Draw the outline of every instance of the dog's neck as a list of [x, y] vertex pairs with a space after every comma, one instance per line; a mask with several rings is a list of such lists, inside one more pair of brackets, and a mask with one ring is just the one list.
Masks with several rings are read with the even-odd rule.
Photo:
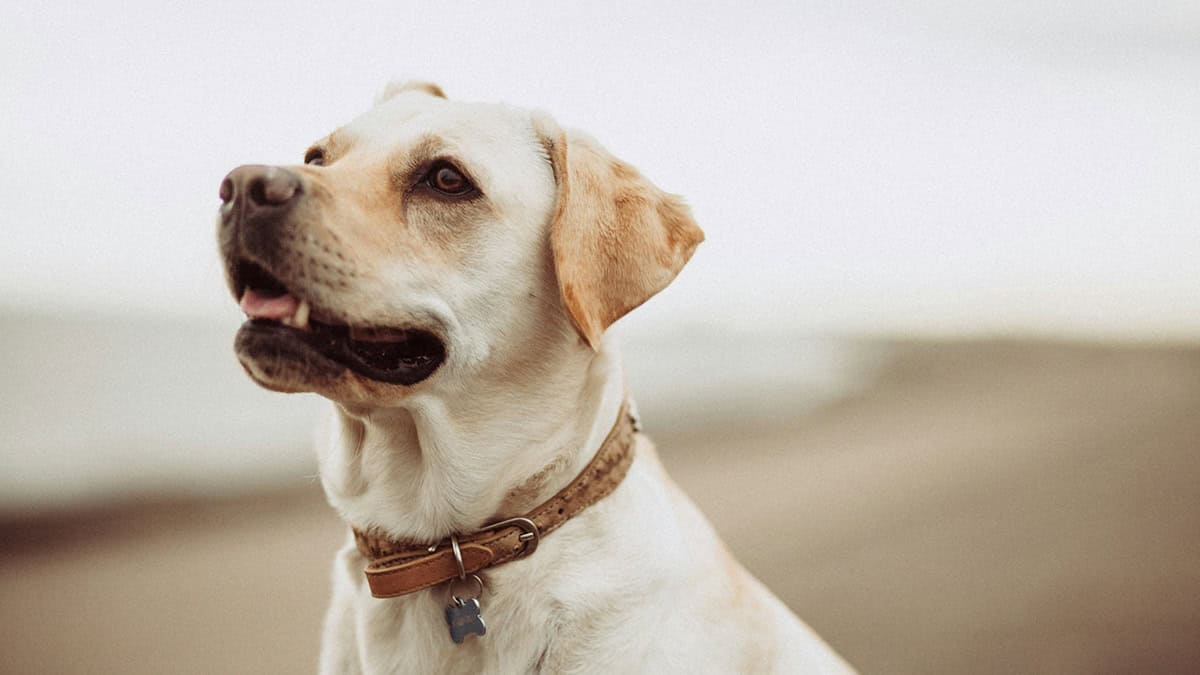
[[608, 341], [598, 352], [571, 351], [559, 357], [568, 362], [551, 368], [552, 380], [507, 377], [447, 395], [424, 393], [407, 398], [402, 407], [359, 409], [338, 405], [320, 454], [321, 478], [330, 502], [348, 524], [361, 530], [374, 530], [397, 539], [434, 543], [455, 532], [468, 532], [496, 519], [521, 515], [554, 494], [583, 468], [598, 449], [617, 416], [625, 392], [619, 357]]

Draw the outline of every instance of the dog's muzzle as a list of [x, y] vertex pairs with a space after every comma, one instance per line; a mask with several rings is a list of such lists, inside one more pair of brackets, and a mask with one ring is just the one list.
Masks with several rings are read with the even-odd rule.
[[[292, 370], [308, 377], [335, 378], [344, 367], [373, 380], [410, 386], [429, 377], [446, 358], [443, 339], [423, 327], [354, 325], [338, 321], [336, 306], [319, 315], [313, 286], [328, 278], [329, 264], [314, 260], [314, 252], [298, 250], [296, 242], [311, 235], [314, 217], [313, 204], [305, 204], [305, 180], [297, 173], [281, 166], [246, 165], [233, 170], [221, 181], [218, 238], [230, 290], [249, 320], [239, 331], [235, 347], [241, 357], [262, 361], [303, 363], [304, 368]], [[286, 372], [278, 366], [272, 372]]]

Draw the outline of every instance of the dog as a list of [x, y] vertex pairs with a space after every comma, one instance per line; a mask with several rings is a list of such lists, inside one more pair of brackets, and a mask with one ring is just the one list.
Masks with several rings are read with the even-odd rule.
[[319, 435], [319, 473], [328, 500], [352, 532], [334, 561], [332, 601], [325, 620], [319, 667], [322, 673], [847, 673], [853, 669], [732, 558], [704, 517], [663, 471], [650, 441], [636, 430], [610, 325], [670, 284], [704, 237], [683, 201], [664, 192], [581, 132], [565, 131], [547, 114], [501, 105], [451, 101], [436, 84], [390, 84], [373, 108], [308, 148], [302, 166], [239, 166], [221, 182], [218, 240], [229, 287], [248, 319], [234, 338], [237, 358], [255, 383], [277, 392], [317, 392], [335, 404]]

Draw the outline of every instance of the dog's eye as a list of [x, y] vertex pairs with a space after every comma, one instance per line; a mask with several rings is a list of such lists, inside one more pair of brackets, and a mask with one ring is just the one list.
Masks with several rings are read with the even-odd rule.
[[448, 163], [438, 163], [431, 168], [426, 179], [428, 185], [439, 192], [449, 195], [460, 196], [471, 192], [474, 188], [471, 182], [460, 172]]
[[306, 152], [304, 159], [304, 163], [310, 165], [323, 166], [325, 162], [325, 156], [323, 151], [318, 148], [312, 148]]

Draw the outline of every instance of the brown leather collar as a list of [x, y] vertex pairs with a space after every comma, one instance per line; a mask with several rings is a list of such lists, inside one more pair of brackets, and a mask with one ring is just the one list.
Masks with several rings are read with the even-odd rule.
[[532, 554], [537, 547], [540, 538], [555, 530], [570, 518], [609, 494], [620, 484], [632, 462], [637, 421], [630, 412], [630, 406], [627, 401], [622, 407], [616, 423], [591, 461], [574, 480], [546, 502], [524, 516], [495, 522], [469, 534], [460, 535], [431, 546], [395, 540], [354, 530], [358, 550], [369, 561], [364, 571], [374, 597], [391, 598], [427, 588], [512, 560]]

